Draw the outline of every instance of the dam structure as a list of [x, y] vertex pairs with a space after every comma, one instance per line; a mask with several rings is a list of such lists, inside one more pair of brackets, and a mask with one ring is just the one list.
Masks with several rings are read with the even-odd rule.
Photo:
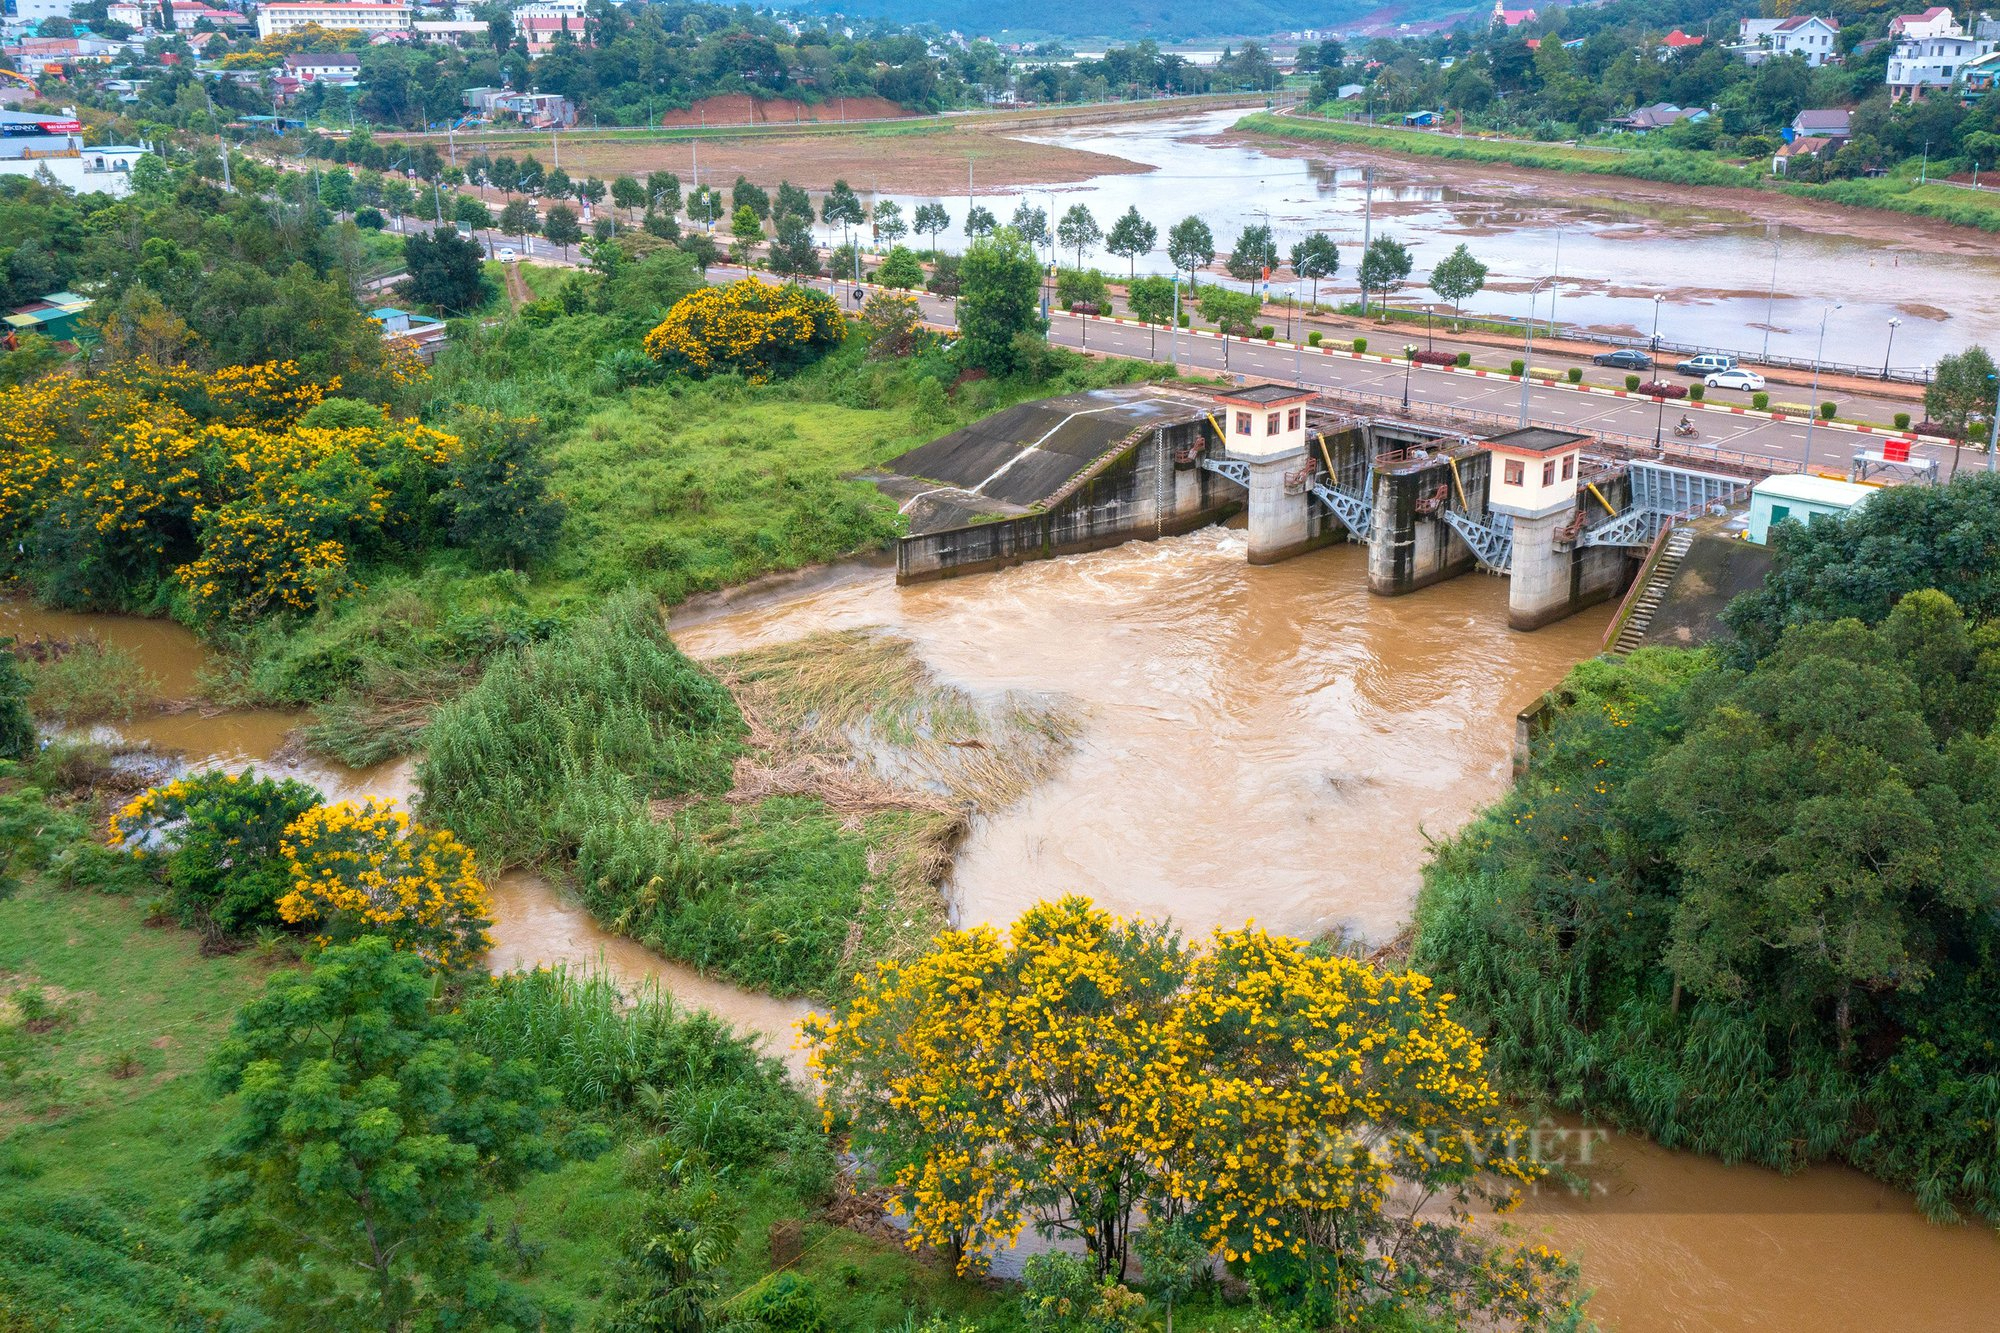
[[910, 529], [897, 545], [899, 583], [944, 578], [1181, 533], [1242, 515], [1251, 564], [1269, 564], [1344, 539], [1368, 546], [1368, 588], [1377, 595], [1398, 596], [1479, 569], [1510, 578], [1509, 624], [1531, 630], [1621, 594], [1644, 557], [1675, 522], [1745, 504], [1761, 473], [1754, 466], [1639, 453], [1581, 432], [1537, 426], [1483, 433], [1448, 419], [1413, 420], [1286, 384], [1208, 388], [1137, 384], [1018, 404], [904, 454], [867, 478], [898, 502]]

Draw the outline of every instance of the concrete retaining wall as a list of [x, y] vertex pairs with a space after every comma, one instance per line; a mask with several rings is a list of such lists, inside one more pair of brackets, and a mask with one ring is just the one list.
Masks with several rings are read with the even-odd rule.
[[1189, 422], [1156, 429], [1053, 504], [1050, 511], [902, 538], [897, 549], [897, 581], [902, 584], [988, 571], [1027, 561], [1102, 549], [1127, 542], [1180, 534], [1227, 517], [1241, 508], [1246, 495], [1236, 484], [1200, 468], [1174, 466], [1173, 451], [1210, 432], [1205, 422]]

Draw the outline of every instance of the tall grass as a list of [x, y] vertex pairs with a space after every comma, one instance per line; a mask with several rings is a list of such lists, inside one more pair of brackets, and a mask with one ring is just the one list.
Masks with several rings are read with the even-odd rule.
[[725, 792], [744, 726], [726, 690], [684, 657], [670, 641], [657, 605], [641, 594], [628, 592], [554, 638], [495, 660], [476, 687], [438, 712], [426, 733], [427, 752], [418, 773], [427, 813], [446, 822], [490, 856], [522, 863], [583, 850], [594, 827], [643, 817], [643, 802], [651, 796]]

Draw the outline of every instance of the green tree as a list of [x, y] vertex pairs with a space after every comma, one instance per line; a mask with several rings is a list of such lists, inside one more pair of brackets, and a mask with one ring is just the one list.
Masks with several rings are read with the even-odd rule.
[[937, 237], [951, 225], [950, 215], [942, 205], [935, 203], [924, 203], [916, 208], [913, 218], [914, 229], [917, 234], [930, 236], [931, 240], [931, 254], [935, 258], [937, 251]]
[[678, 215], [683, 209], [682, 184], [677, 174], [670, 171], [657, 171], [649, 174], [645, 184], [647, 207], [661, 211], [670, 216]]
[[875, 281], [884, 286], [900, 289], [921, 288], [924, 284], [924, 272], [922, 264], [915, 253], [907, 248], [899, 245], [892, 249], [874, 275]]
[[744, 208], [748, 207], [760, 222], [771, 217], [772, 207], [770, 197], [762, 188], [750, 182], [745, 176], [739, 175], [731, 190], [731, 204], [733, 212], [739, 212]]
[[35, 728], [27, 706], [28, 683], [14, 652], [15, 640], [8, 638], [0, 641], [0, 759], [21, 760], [33, 753], [36, 742]]
[[525, 199], [512, 198], [503, 206], [498, 221], [499, 230], [519, 237], [525, 246], [527, 237], [538, 230], [538, 222], [533, 205]]
[[1427, 284], [1439, 298], [1451, 303], [1455, 313], [1459, 312], [1463, 302], [1483, 289], [1488, 273], [1488, 267], [1472, 255], [1465, 243], [1460, 243], [1446, 258], [1435, 266]]
[[1363, 257], [1359, 275], [1363, 298], [1363, 311], [1365, 315], [1370, 292], [1384, 296], [1398, 289], [1411, 272], [1413, 262], [1407, 247], [1393, 238], [1385, 236], [1372, 240]]
[[1031, 250], [1038, 252], [1052, 242], [1047, 213], [1024, 202], [1014, 212], [1009, 225]]
[[960, 264], [959, 322], [961, 331], [959, 350], [965, 365], [1003, 375], [1015, 369], [1019, 358], [1014, 339], [1023, 334], [1040, 334], [1046, 330], [1038, 311], [1039, 263], [1025, 239], [1010, 228], [1003, 228], [970, 244]]
[[544, 193], [553, 198], [560, 200], [567, 199], [573, 193], [576, 184], [565, 169], [556, 167], [548, 171], [544, 179]]
[[494, 217], [485, 203], [469, 195], [454, 196], [453, 221], [475, 231], [493, 229]]
[[1213, 234], [1206, 223], [1197, 217], [1189, 216], [1173, 226], [1168, 233], [1168, 253], [1177, 270], [1188, 272], [1191, 287], [1197, 285], [1197, 272], [1214, 261], [1215, 253]]
[[1076, 252], [1076, 269], [1082, 269], [1084, 252], [1099, 243], [1103, 238], [1102, 229], [1088, 208], [1080, 203], [1069, 208], [1057, 224], [1056, 235], [1061, 247]]
[[565, 260], [569, 257], [569, 248], [583, 239], [576, 211], [566, 204], [555, 204], [548, 209], [543, 219], [542, 234], [549, 242], [563, 246]]
[[1216, 324], [1221, 333], [1246, 335], [1254, 331], [1261, 319], [1262, 303], [1255, 294], [1212, 285], [1200, 293], [1198, 309], [1202, 318]]
[[1140, 1260], [1147, 1289], [1165, 1304], [1165, 1333], [1173, 1333], [1174, 1307], [1211, 1274], [1213, 1255], [1190, 1220], [1183, 1218], [1150, 1220], [1135, 1236], [1134, 1248]]
[[611, 181], [611, 196], [615, 206], [626, 210], [628, 215], [636, 219], [637, 214], [648, 201], [646, 187], [630, 175], [620, 174]]
[[1133, 317], [1152, 324], [1167, 324], [1171, 322], [1175, 304], [1176, 284], [1174, 280], [1164, 277], [1153, 276], [1143, 279], [1132, 279], [1127, 286], [1127, 305]]
[[810, 197], [805, 190], [793, 185], [788, 181], [780, 181], [773, 207], [774, 217], [795, 216], [810, 224], [815, 215]]
[[317, 174], [318, 196], [322, 205], [336, 214], [351, 212], [356, 202], [353, 176], [344, 168], [334, 168]]
[[485, 303], [486, 285], [482, 267], [483, 251], [478, 242], [458, 235], [454, 229], [438, 228], [431, 231], [414, 233], [404, 239], [405, 266], [409, 275], [402, 287], [410, 299], [452, 314], [459, 314]]
[[1333, 277], [1339, 266], [1339, 254], [1337, 244], [1323, 232], [1312, 232], [1293, 245], [1290, 255], [1290, 264], [1295, 274], [1311, 283], [1309, 304], [1317, 305], [1317, 282]]
[[1114, 223], [1106, 240], [1106, 248], [1111, 254], [1128, 259], [1128, 279], [1136, 276], [1136, 257], [1151, 252], [1157, 240], [1157, 229], [1138, 212], [1136, 206], [1131, 206]]
[[892, 200], [884, 200], [876, 205], [874, 220], [874, 233], [876, 241], [895, 247], [908, 233], [908, 224], [903, 215], [900, 204]]
[[1279, 263], [1278, 251], [1269, 226], [1259, 224], [1246, 227], [1240, 235], [1236, 245], [1228, 257], [1225, 266], [1230, 275], [1240, 281], [1254, 281]]
[[865, 215], [863, 206], [857, 195], [845, 181], [837, 179], [832, 188], [822, 200], [821, 221], [829, 226], [841, 226], [844, 239], [851, 239], [851, 230], [863, 220]]
[[199, 1244], [221, 1250], [241, 1266], [276, 1326], [302, 1329], [371, 1328], [398, 1333], [422, 1319], [456, 1327], [539, 1324], [534, 1302], [496, 1273], [480, 1228], [485, 1196], [553, 1163], [542, 1120], [553, 1100], [525, 1061], [498, 1062], [460, 1046], [456, 1019], [434, 1008], [432, 979], [420, 959], [371, 936], [324, 952], [310, 970], [276, 972], [261, 996], [244, 1005], [212, 1062], [217, 1089], [235, 1099], [221, 1147], [209, 1159], [210, 1181], [193, 1208]]
[[1942, 358], [1937, 364], [1933, 378], [1925, 393], [1925, 411], [1930, 420], [1939, 424], [1955, 439], [1970, 440], [1990, 424], [1996, 393], [2000, 393], [2000, 382], [1995, 381], [1995, 364], [1990, 354], [1976, 343], [1960, 353]]
[[628, 1239], [606, 1310], [596, 1326], [601, 1333], [704, 1333], [722, 1323], [713, 1312], [725, 1267], [735, 1253], [739, 1230], [739, 1213], [713, 1184], [705, 1182], [648, 1194], [638, 1225]]
[[992, 234], [998, 227], [998, 220], [992, 211], [981, 205], [973, 204], [968, 210], [964, 231], [969, 242]]
[[506, 418], [485, 409], [463, 408], [452, 423], [463, 444], [450, 469], [451, 537], [485, 567], [516, 568], [535, 563], [552, 551], [564, 520], [564, 507], [549, 491], [550, 467], [537, 446], [539, 423], [532, 419]]
[[774, 273], [804, 277], [818, 276], [821, 271], [818, 249], [811, 233], [810, 218], [781, 208], [777, 215], [776, 235], [769, 250], [770, 267]]
[[[1987, 898], [1990, 828], [1971, 820], [1921, 706], [1926, 689], [1911, 674], [1924, 668], [1895, 652], [1898, 637], [1931, 663], [1951, 656], [1926, 650], [1960, 627], [1948, 599], [1934, 593], [1906, 597], [1882, 634], [1850, 620], [1789, 630], [1772, 656], [1747, 675], [1727, 681], [1684, 740], [1656, 765], [1644, 790], [1675, 823], [1669, 849], [1682, 877], [1666, 960], [1677, 982], [1699, 998], [1731, 1004], [1752, 1003], [1777, 1022], [1807, 1023], [1829, 1003], [1842, 1052], [1850, 1051], [1858, 999], [1923, 989], [1938, 963], [1932, 921], [1979, 910]], [[1927, 597], [1951, 609], [1939, 618]]]
[[738, 206], [732, 218], [731, 233], [734, 239], [733, 247], [734, 257], [739, 263], [747, 262], [752, 246], [763, 239], [763, 228], [757, 214], [747, 205]]

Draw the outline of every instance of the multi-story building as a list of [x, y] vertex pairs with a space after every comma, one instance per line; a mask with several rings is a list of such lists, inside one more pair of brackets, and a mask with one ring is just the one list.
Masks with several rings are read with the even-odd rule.
[[1965, 67], [1977, 58], [1995, 50], [1997, 43], [1992, 39], [1976, 37], [1962, 32], [1904, 40], [1898, 43], [1887, 64], [1884, 80], [1893, 102], [1921, 100], [1931, 91], [1949, 89], [1962, 77]]
[[330, 30], [352, 30], [372, 34], [409, 32], [411, 28], [411, 8], [408, 4], [388, 3], [305, 3], [287, 2], [264, 4], [259, 8], [257, 19], [259, 35], [266, 38], [313, 26]]
[[108, 19], [134, 29], [148, 29], [160, 31], [188, 32], [205, 20], [218, 30], [249, 26], [249, 20], [241, 12], [214, 8], [187, 0], [164, 9], [159, 0], [120, 0], [109, 5], [106, 14]]

